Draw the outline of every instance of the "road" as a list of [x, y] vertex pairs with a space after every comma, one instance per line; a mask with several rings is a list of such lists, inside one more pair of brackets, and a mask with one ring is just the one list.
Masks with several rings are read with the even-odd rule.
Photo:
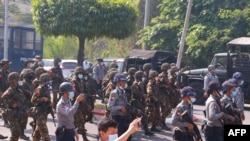
[[[134, 134], [132, 140], [135, 141], [171, 141], [172, 139], [172, 132], [170, 131], [161, 131], [160, 133], [156, 133], [155, 136], [150, 137], [143, 135], [143, 131], [140, 131]], [[95, 115], [94, 120], [93, 118], [94, 123], [86, 123], [87, 135], [87, 136], [90, 141], [96, 141], [97, 130], [97, 126], [98, 120], [102, 117], [98, 115]], [[203, 106], [198, 105], [194, 105], [194, 115], [197, 119], [196, 123], [198, 124], [199, 128], [204, 118], [202, 111], [205, 107]], [[49, 129], [49, 133], [52, 141], [55, 141], [55, 136], [54, 131], [55, 133], [55, 127], [52, 119], [50, 115], [49, 114], [47, 124]], [[3, 125], [3, 121], [4, 120], [0, 119], [0, 128], [1, 134], [5, 135], [10, 136], [10, 131], [9, 129], [2, 126]], [[244, 124], [246, 124], [250, 125], [250, 105], [246, 105], [245, 116], [246, 114], [246, 121], [244, 121]], [[25, 130], [25, 134], [30, 137], [31, 135], [32, 130], [30, 126], [28, 125], [27, 124], [27, 129]], [[82, 141], [81, 135], [80, 137], [80, 141]], [[4, 140], [2, 141], [7, 141], [8, 139]], [[30, 117], [29, 120], [30, 121], [31, 121]], [[22, 141], [21, 138], [20, 141]]]

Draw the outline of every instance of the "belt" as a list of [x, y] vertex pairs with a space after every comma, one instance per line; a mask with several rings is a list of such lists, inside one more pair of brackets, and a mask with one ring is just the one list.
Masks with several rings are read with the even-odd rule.
[[65, 134], [66, 133], [69, 133], [74, 132], [74, 129], [64, 129]]

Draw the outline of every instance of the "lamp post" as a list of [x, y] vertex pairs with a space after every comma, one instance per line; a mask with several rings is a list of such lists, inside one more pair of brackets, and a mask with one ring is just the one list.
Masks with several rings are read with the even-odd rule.
[[9, 0], [5, 0], [5, 8], [4, 23], [4, 59], [8, 59], [8, 10]]
[[187, 28], [188, 28], [189, 20], [191, 12], [191, 11], [193, 0], [189, 0], [187, 8], [186, 15], [185, 19], [184, 26], [181, 38], [179, 52], [178, 51], [178, 56], [176, 65], [179, 69], [180, 68], [182, 56], [183, 56], [183, 52], [185, 43]]

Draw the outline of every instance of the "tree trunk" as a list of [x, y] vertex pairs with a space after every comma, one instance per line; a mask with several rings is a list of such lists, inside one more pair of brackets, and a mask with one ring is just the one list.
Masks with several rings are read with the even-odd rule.
[[84, 60], [84, 51], [85, 41], [85, 37], [78, 37], [79, 39], [79, 48], [77, 58], [77, 62], [78, 66], [82, 66], [82, 64]]

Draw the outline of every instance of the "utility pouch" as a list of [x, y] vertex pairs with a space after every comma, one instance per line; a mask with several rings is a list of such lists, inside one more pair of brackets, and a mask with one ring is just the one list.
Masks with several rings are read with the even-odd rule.
[[62, 138], [64, 134], [66, 128], [65, 125], [61, 125], [63, 126], [57, 127], [55, 132], [56, 136], [59, 136], [57, 137]]
[[177, 129], [174, 129], [173, 136], [173, 141], [180, 141], [181, 139], [181, 131]]

